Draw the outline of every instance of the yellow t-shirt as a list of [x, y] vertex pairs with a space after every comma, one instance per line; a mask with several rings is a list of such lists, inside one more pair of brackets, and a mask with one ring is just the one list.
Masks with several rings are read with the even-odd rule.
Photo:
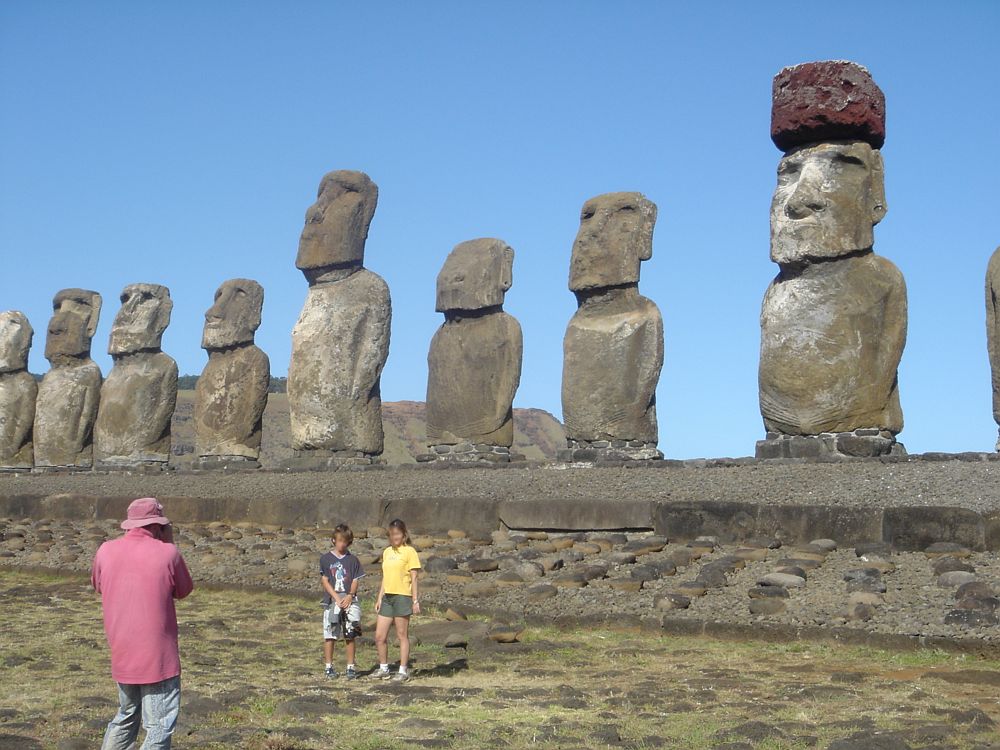
[[412, 583], [411, 570], [420, 569], [421, 565], [416, 550], [411, 546], [404, 544], [397, 548], [387, 547], [382, 553], [383, 590], [385, 594], [394, 594], [412, 596]]

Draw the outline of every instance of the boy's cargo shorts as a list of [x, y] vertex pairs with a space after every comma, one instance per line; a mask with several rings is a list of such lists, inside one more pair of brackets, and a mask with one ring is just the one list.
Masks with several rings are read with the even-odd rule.
[[[325, 640], [339, 640], [343, 637], [340, 621], [341, 608], [335, 603], [331, 603], [328, 607], [324, 607], [323, 622], [323, 636]], [[361, 609], [359, 603], [355, 600], [347, 609], [347, 619], [352, 622], [360, 623], [361, 619]]]
[[403, 617], [412, 615], [413, 610], [412, 605], [413, 600], [411, 596], [396, 594], [384, 594], [382, 600], [381, 606], [377, 614], [381, 616], [390, 617]]

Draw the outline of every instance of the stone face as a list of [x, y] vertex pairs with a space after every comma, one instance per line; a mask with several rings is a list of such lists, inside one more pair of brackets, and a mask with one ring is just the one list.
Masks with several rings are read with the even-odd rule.
[[27, 370], [27, 356], [32, 342], [33, 330], [24, 314], [17, 311], [0, 312], [0, 471], [11, 470], [27, 470], [33, 467], [33, 444], [32, 439], [37, 391], [37, 383]]
[[39, 386], [35, 409], [34, 438], [35, 467], [43, 469], [56, 468], [88, 468], [92, 466], [94, 424], [97, 416], [102, 379], [100, 369], [90, 358], [91, 341], [97, 327], [102, 303], [101, 296], [96, 292], [80, 289], [65, 289], [57, 293], [53, 301], [53, 313], [47, 332], [45, 355], [52, 365]]
[[202, 344], [209, 354], [209, 360], [197, 382], [194, 412], [196, 451], [200, 457], [218, 463], [243, 460], [256, 463], [260, 452], [263, 413], [266, 406], [270, 373], [269, 360], [266, 354], [253, 344], [255, 331], [260, 325], [264, 289], [256, 282], [244, 279], [235, 279], [224, 282], [216, 293], [214, 305], [207, 311]]
[[663, 327], [661, 314], [654, 303], [638, 293], [639, 262], [652, 256], [651, 238], [656, 215], [655, 206], [638, 193], [615, 193], [596, 197], [585, 204], [571, 262], [570, 287], [576, 294], [579, 306], [568, 326], [564, 340], [564, 363], [562, 389], [563, 414], [568, 441], [637, 441], [655, 444], [658, 438], [655, 405], [655, 391], [663, 361]]
[[121, 294], [122, 305], [113, 324], [108, 347], [115, 363], [101, 389], [101, 401], [95, 426], [95, 459], [100, 467], [123, 468], [144, 465], [166, 465], [170, 455], [170, 424], [176, 403], [178, 369], [175, 361], [160, 350], [160, 340], [170, 320], [172, 305], [168, 288], [153, 284], [131, 284]]
[[818, 61], [784, 68], [774, 77], [772, 91], [771, 137], [778, 149], [787, 150], [803, 144], [835, 140], [863, 140], [875, 148], [881, 148], [885, 139], [885, 100], [883, 92], [875, 83], [867, 69], [855, 63], [844, 61]]
[[[898, 452], [894, 438], [903, 428], [896, 373], [905, 343], [907, 322], [906, 287], [900, 271], [889, 261], [873, 254], [873, 228], [886, 214], [883, 161], [877, 149], [884, 139], [884, 101], [866, 70], [850, 63], [826, 62], [786, 68], [775, 80], [772, 130], [780, 147], [791, 149], [781, 160], [771, 208], [771, 257], [781, 268], [765, 295], [761, 311], [760, 406], [766, 429], [777, 437], [758, 444], [759, 457], [800, 457], [834, 455], [870, 456]], [[780, 441], [781, 436], [820, 437], [820, 441], [800, 446]]]
[[[994, 419], [1000, 426], [1000, 247], [998, 247], [989, 260], [986, 277], [986, 319], [988, 351], [992, 375], [992, 398]], [[995, 448], [1000, 452], [1000, 438]]]
[[380, 376], [388, 354], [391, 312], [388, 286], [380, 277], [362, 267], [365, 240], [377, 201], [377, 188], [367, 176], [359, 172], [330, 172], [321, 182], [318, 199], [307, 212], [296, 265], [311, 283], [305, 304], [292, 334], [292, 352], [288, 378], [288, 396], [292, 427], [292, 447], [303, 455], [351, 455], [355, 461], [381, 454], [383, 447], [380, 389]]
[[522, 335], [519, 322], [501, 309], [506, 290], [511, 287], [513, 250], [499, 239], [480, 239], [458, 244], [448, 257], [437, 279], [437, 310], [445, 313], [446, 321], [433, 336], [428, 356], [427, 415], [427, 444], [434, 446], [466, 443], [510, 447], [513, 443], [512, 403], [520, 380], [522, 357]]

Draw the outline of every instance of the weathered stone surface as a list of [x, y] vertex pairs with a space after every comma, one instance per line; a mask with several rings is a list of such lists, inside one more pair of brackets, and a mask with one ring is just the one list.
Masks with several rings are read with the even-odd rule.
[[121, 295], [122, 305], [113, 323], [108, 350], [115, 363], [101, 389], [101, 400], [94, 431], [94, 453], [98, 467], [123, 468], [144, 465], [166, 465], [170, 455], [170, 425], [176, 403], [178, 369], [175, 361], [160, 350], [162, 335], [169, 323], [172, 307], [169, 290], [161, 285], [140, 283], [126, 286]]
[[293, 450], [304, 452], [356, 452], [369, 456], [380, 455], [384, 446], [381, 419], [380, 377], [388, 354], [391, 313], [390, 291], [382, 278], [362, 267], [365, 241], [377, 201], [377, 187], [361, 172], [338, 171], [327, 174], [322, 180], [317, 200], [307, 212], [296, 264], [310, 283], [307, 299], [292, 334], [292, 352], [288, 378], [288, 396], [291, 419]]
[[27, 359], [33, 336], [33, 330], [26, 316], [18, 311], [0, 312], [0, 471], [21, 470], [30, 470], [33, 465], [34, 456], [32, 435], [38, 384], [27, 370]]
[[580, 229], [573, 247], [569, 288], [576, 294], [579, 307], [569, 324], [565, 335], [562, 403], [567, 439], [579, 441], [622, 440], [656, 444], [658, 436], [655, 408], [655, 390], [663, 361], [663, 327], [661, 314], [654, 303], [638, 293], [639, 263], [651, 257], [656, 206], [639, 193], [612, 193], [596, 197], [584, 203]]
[[214, 304], [206, 313], [202, 344], [209, 354], [209, 360], [197, 382], [194, 415], [197, 454], [203, 459], [244, 459], [255, 463], [259, 457], [261, 441], [263, 412], [266, 406], [270, 373], [269, 358], [254, 343], [254, 334], [260, 324], [264, 290], [257, 282], [246, 279], [233, 279], [223, 283], [216, 292]]
[[[767, 430], [799, 436], [846, 432], [874, 427], [893, 436], [902, 430], [903, 420], [899, 400], [896, 372], [905, 342], [907, 319], [906, 291], [902, 275], [892, 263], [871, 253], [870, 228], [885, 212], [881, 191], [881, 169], [848, 152], [858, 144], [827, 144], [789, 158], [804, 159], [811, 154], [817, 159], [858, 158], [861, 163], [850, 163], [841, 170], [868, 172], [848, 179], [841, 173], [803, 163], [786, 177], [781, 175], [772, 208], [772, 254], [782, 269], [767, 290], [761, 311], [760, 406]], [[877, 188], [859, 190], [866, 179], [879, 183]], [[824, 258], [838, 258], [831, 262], [817, 262]], [[863, 206], [847, 205], [862, 200]]]
[[[987, 269], [985, 289], [986, 293], [986, 320], [988, 352], [992, 375], [992, 398], [994, 419], [1000, 427], [1000, 247], [998, 247], [990, 258]], [[996, 450], [1000, 451], [1000, 437], [996, 444]]]
[[522, 335], [519, 322], [501, 309], [505, 291], [511, 287], [513, 250], [499, 239], [479, 239], [457, 244], [446, 261], [437, 279], [437, 310], [445, 313], [446, 321], [433, 336], [428, 356], [427, 413], [428, 445], [469, 443], [509, 447], [513, 444], [512, 402], [520, 380], [522, 357]]
[[80, 289], [63, 289], [53, 299], [53, 315], [48, 325], [45, 354], [51, 365], [39, 386], [35, 411], [34, 436], [35, 467], [40, 469], [59, 468], [85, 469], [92, 466], [94, 424], [97, 416], [102, 380], [100, 369], [90, 358], [91, 341], [97, 327], [102, 303], [101, 296], [96, 292]]
[[868, 142], [873, 148], [881, 148], [885, 139], [885, 97], [873, 80], [868, 70], [856, 63], [845, 61], [818, 61], [787, 67], [780, 71], [773, 80], [772, 97], [771, 136], [776, 146], [785, 151], [803, 144], [835, 140], [860, 140]]

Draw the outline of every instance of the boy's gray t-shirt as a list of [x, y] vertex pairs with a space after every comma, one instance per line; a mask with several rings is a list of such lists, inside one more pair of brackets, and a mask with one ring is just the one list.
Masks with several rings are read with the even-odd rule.
[[[331, 551], [320, 556], [320, 567], [322, 576], [328, 579], [336, 592], [345, 594], [350, 592], [353, 581], [359, 579], [365, 575], [359, 559], [349, 551], [342, 557]], [[332, 598], [324, 588], [323, 606], [329, 606], [332, 602]]]

